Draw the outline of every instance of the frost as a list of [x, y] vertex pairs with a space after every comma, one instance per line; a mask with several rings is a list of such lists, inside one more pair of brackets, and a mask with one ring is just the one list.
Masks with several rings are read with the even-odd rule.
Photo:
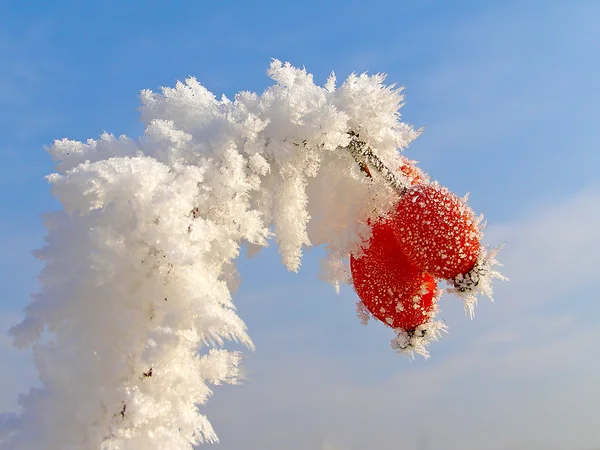
[[482, 246], [478, 260], [472, 270], [466, 274], [458, 275], [454, 280], [450, 280], [452, 287], [447, 289], [447, 292], [454, 294], [463, 300], [465, 311], [473, 320], [475, 307], [479, 296], [486, 296], [493, 302], [492, 280], [497, 279], [508, 282], [508, 278], [501, 274], [495, 267], [503, 265], [496, 259], [497, 254], [501, 251], [502, 247], [495, 248], [488, 250]]
[[347, 255], [343, 255], [337, 254], [333, 251], [329, 250], [327, 253], [327, 258], [321, 261], [320, 274], [320, 279], [332, 285], [335, 289], [337, 294], [339, 294], [340, 288], [340, 284], [351, 284], [351, 275]]
[[366, 326], [368, 323], [371, 317], [371, 315], [368, 309], [364, 304], [363, 302], [359, 300], [356, 304], [356, 313], [362, 325]]
[[427, 349], [428, 345], [433, 341], [438, 340], [443, 332], [447, 332], [448, 328], [442, 321], [436, 320], [431, 320], [419, 326], [416, 329], [409, 332], [400, 328], [393, 330], [398, 334], [390, 343], [391, 347], [399, 353], [409, 358], [414, 359], [414, 355], [418, 354], [427, 359], [430, 355]]
[[[322, 276], [334, 284], [349, 282], [346, 254], [360, 254], [360, 243], [369, 237], [368, 221], [392, 209], [396, 195], [378, 174], [368, 179], [347, 150], [351, 131], [359, 133], [392, 171], [404, 165], [399, 151], [420, 133], [400, 121], [401, 91], [384, 85], [384, 75], [351, 75], [338, 89], [333, 74], [323, 88], [314, 84], [311, 74], [274, 59], [268, 71], [275, 83], [261, 95], [241, 91], [232, 100], [216, 97], [192, 77], [158, 93], [142, 91], [140, 112], [146, 132], [137, 140], [105, 133], [97, 140], [83, 142], [61, 139], [48, 148], [58, 172], [47, 177], [64, 210], [45, 215], [46, 243], [35, 255], [46, 264], [39, 279], [42, 287], [27, 308], [25, 320], [10, 330], [18, 347], [33, 346], [42, 386], [23, 396], [21, 417], [0, 419], [0, 449], [141, 449], [146, 448], [191, 449], [194, 444], [218, 440], [201, 407], [212, 393], [210, 385], [236, 382], [240, 376], [240, 354], [221, 348], [229, 340], [254, 348], [244, 323], [237, 314], [231, 297], [240, 283], [234, 264], [244, 243], [251, 252], [275, 239], [288, 270], [299, 270], [304, 247], [326, 244], [328, 255]], [[418, 352], [420, 340], [410, 345]]]
[[418, 326], [413, 330], [406, 330], [399, 328], [393, 330], [397, 335], [390, 343], [392, 349], [410, 359], [414, 359], [416, 353], [427, 359], [431, 356], [427, 348], [431, 342], [436, 341], [441, 337], [442, 333], [448, 333], [448, 326], [443, 321], [437, 320], [433, 320], [440, 310], [436, 304], [443, 291], [438, 290], [435, 297], [433, 310], [429, 314], [429, 320]]

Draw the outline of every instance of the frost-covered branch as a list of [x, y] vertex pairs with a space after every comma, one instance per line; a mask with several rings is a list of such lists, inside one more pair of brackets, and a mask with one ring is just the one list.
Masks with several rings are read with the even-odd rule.
[[[21, 416], [0, 421], [0, 448], [7, 450], [184, 448], [218, 439], [201, 411], [215, 384], [238, 382], [241, 353], [223, 348], [229, 340], [253, 347], [244, 322], [238, 317], [232, 299], [240, 280], [234, 266], [243, 243], [264, 247], [274, 238], [288, 270], [299, 269], [304, 246], [326, 245], [328, 255], [322, 277], [335, 285], [348, 282], [347, 254], [359, 254], [361, 243], [370, 236], [367, 221], [392, 208], [397, 197], [386, 183], [370, 183], [345, 147], [356, 147], [358, 157], [389, 168], [388, 175], [403, 164], [398, 150], [406, 147], [419, 133], [400, 121], [401, 91], [384, 85], [384, 75], [352, 75], [337, 88], [333, 74], [324, 86], [317, 86], [308, 72], [273, 60], [268, 73], [275, 82], [261, 95], [241, 91], [233, 100], [216, 97], [192, 78], [160, 92], [142, 91], [141, 117], [147, 128], [138, 140], [104, 134], [97, 140], [80, 141], [58, 140], [47, 149], [56, 162], [56, 173], [47, 177], [64, 210], [45, 215], [46, 245], [35, 254], [45, 263], [40, 279], [42, 288], [27, 308], [25, 319], [11, 330], [18, 347], [33, 347], [42, 385], [23, 396]], [[350, 129], [377, 151], [377, 157], [348, 133]]]
[[407, 191], [408, 187], [405, 181], [401, 180], [397, 175], [388, 168], [374, 152], [372, 148], [365, 141], [359, 140], [359, 135], [351, 130], [348, 134], [352, 137], [347, 147], [350, 153], [362, 169], [371, 177], [369, 165], [376, 169], [395, 191], [396, 190], [401, 196]]

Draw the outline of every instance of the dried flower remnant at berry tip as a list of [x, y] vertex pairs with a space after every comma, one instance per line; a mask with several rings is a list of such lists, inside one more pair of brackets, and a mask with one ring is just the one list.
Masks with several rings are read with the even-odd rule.
[[474, 314], [474, 310], [479, 296], [486, 296], [493, 302], [493, 279], [497, 279], [503, 281], [508, 281], [507, 277], [501, 274], [497, 268], [503, 266], [496, 258], [497, 254], [501, 251], [502, 247], [487, 249], [482, 247], [479, 257], [473, 268], [466, 274], [459, 274], [452, 280], [447, 281], [452, 286], [445, 291], [455, 294], [464, 301], [465, 311], [473, 320]]
[[443, 333], [448, 333], [448, 326], [443, 321], [437, 320], [432, 320], [420, 325], [413, 330], [407, 331], [401, 328], [393, 330], [398, 334], [395, 338], [391, 340], [390, 344], [392, 349], [406, 357], [413, 359], [416, 353], [427, 359], [431, 356], [427, 349], [430, 343], [439, 339]]

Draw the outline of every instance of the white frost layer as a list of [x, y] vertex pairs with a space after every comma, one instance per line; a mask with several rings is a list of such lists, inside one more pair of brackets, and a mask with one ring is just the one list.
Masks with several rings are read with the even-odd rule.
[[395, 198], [385, 183], [370, 183], [345, 149], [351, 129], [376, 149], [380, 158], [393, 170], [403, 164], [398, 152], [419, 134], [400, 120], [401, 91], [384, 85], [384, 76], [351, 75], [337, 90], [333, 75], [324, 87], [316, 86], [307, 72], [273, 60], [268, 73], [276, 83], [260, 95], [245, 92], [221, 101], [192, 78], [160, 92], [142, 91], [141, 115], [147, 129], [138, 141], [106, 134], [85, 143], [62, 139], [47, 149], [55, 160], [57, 173], [48, 177], [65, 211], [46, 215], [47, 245], [36, 254], [46, 264], [41, 277], [42, 288], [28, 307], [24, 321], [11, 330], [17, 346], [32, 346], [43, 387], [23, 396], [21, 416], [0, 418], [0, 449], [192, 449], [192, 445], [218, 439], [199, 409], [211, 393], [210, 385], [237, 382], [240, 354], [219, 348], [227, 339], [253, 347], [244, 323], [237, 315], [231, 297], [239, 281], [234, 263], [243, 242], [265, 247], [274, 234], [285, 265], [295, 272], [300, 266], [303, 246], [326, 244], [331, 258], [323, 277], [334, 284], [348, 281], [348, 271], [341, 260], [358, 251], [358, 244], [368, 237], [368, 227], [357, 225], [390, 209]]

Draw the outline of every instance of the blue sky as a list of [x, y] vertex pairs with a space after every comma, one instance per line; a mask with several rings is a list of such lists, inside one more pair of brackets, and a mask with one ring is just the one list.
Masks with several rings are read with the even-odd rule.
[[4, 257], [0, 259], [0, 411], [17, 410], [16, 396], [36, 380], [30, 353], [13, 350], [5, 331], [19, 320], [41, 266], [30, 254], [44, 242], [40, 214], [57, 208], [42, 177], [52, 172], [52, 163], [42, 148], [57, 138], [88, 139], [107, 131], [136, 137], [142, 131], [137, 112], [139, 90], [170, 85], [192, 74], [215, 94], [265, 90], [270, 81], [265, 74], [271, 56], [307, 68], [322, 83], [333, 69], [341, 80], [352, 72], [388, 72], [388, 81], [407, 86], [403, 119], [426, 131], [406, 152], [427, 171], [458, 194], [471, 193], [470, 205], [488, 218], [487, 241], [507, 244], [501, 256], [511, 283], [498, 284], [494, 304], [482, 301], [472, 322], [465, 318], [458, 300], [444, 297], [441, 307], [451, 333], [432, 347], [432, 359], [409, 362], [389, 349], [390, 331], [373, 321], [364, 329], [354, 316], [355, 294], [348, 288], [339, 295], [317, 278], [319, 249], [308, 251], [300, 274], [285, 273], [274, 246], [250, 260], [239, 261], [243, 284], [235, 300], [258, 349], [246, 357], [247, 381], [241, 386], [218, 388], [205, 409], [221, 438], [220, 449], [462, 449], [587, 449], [599, 447], [600, 364], [596, 342], [600, 339], [598, 291], [600, 255], [600, 129], [595, 122], [600, 115], [600, 3], [592, 1], [501, 1], [253, 2], [29, 2], [0, 2], [0, 243]]

